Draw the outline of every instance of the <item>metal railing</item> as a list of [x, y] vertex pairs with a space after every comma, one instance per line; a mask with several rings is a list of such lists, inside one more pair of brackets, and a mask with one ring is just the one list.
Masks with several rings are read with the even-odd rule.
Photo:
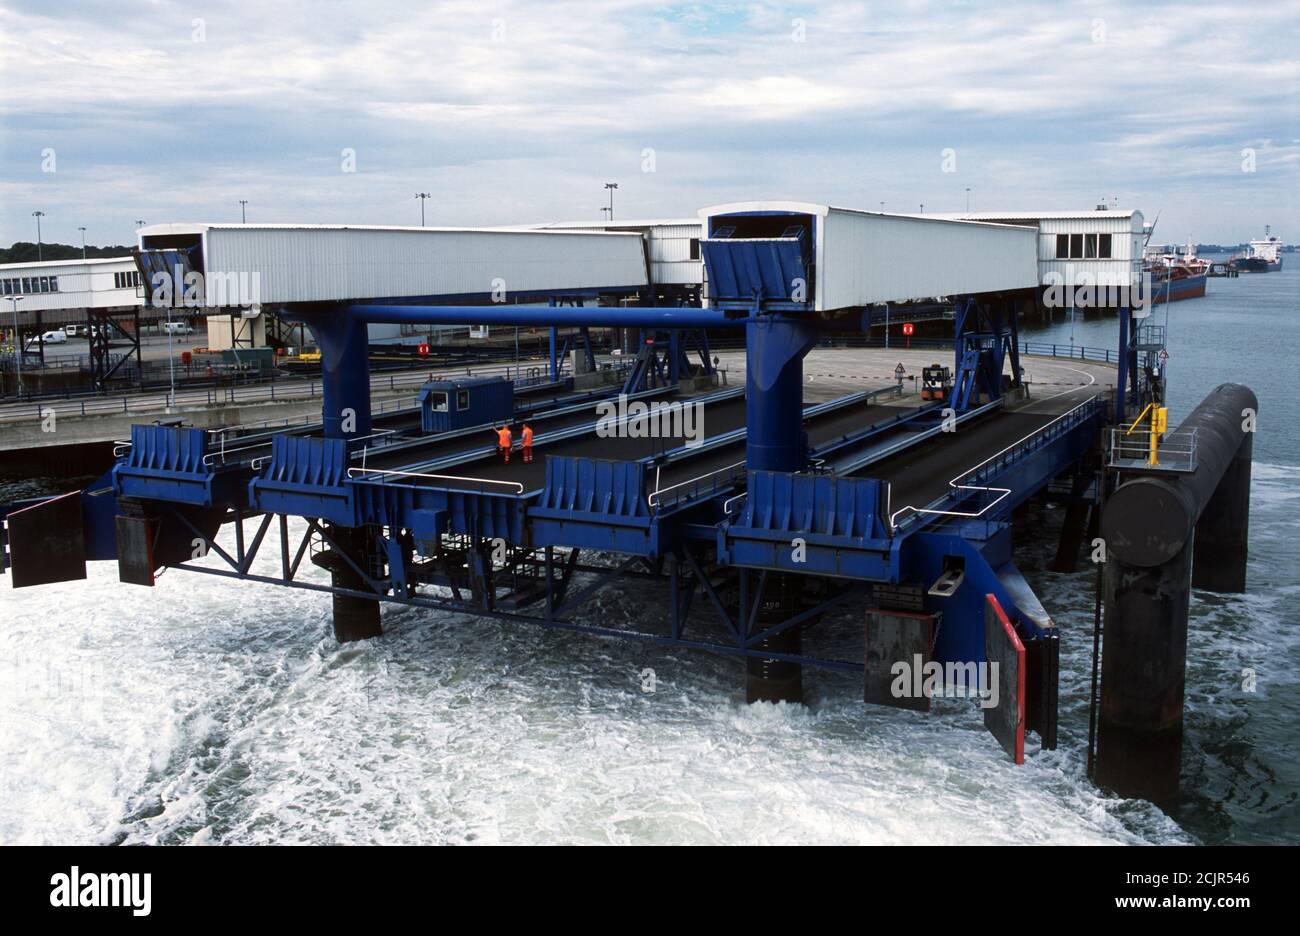
[[683, 500], [692, 500], [704, 495], [712, 496], [729, 489], [738, 481], [746, 476], [746, 461], [743, 460], [660, 489], [660, 472], [656, 469], [655, 489], [647, 495], [647, 505], [657, 511]]
[[[506, 488], [511, 493], [518, 495], [522, 494], [526, 488], [519, 482], [451, 475], [414, 472], [395, 469], [373, 469], [354, 467], [347, 470], [347, 474], [350, 479], [358, 479], [383, 483], [394, 483], [389, 479], [419, 479], [424, 481], [449, 482], [455, 485], [454, 490], [475, 490], [479, 493], [489, 493], [488, 487]], [[447, 487], [447, 484], [433, 484], [432, 487]], [[467, 489], [458, 485], [471, 485]], [[503, 493], [500, 489], [492, 493]]]
[[977, 509], [966, 511], [943, 509], [933, 506], [919, 508], [908, 504], [889, 514], [890, 528], [896, 530], [905, 523], [919, 516], [944, 516], [979, 520], [990, 510], [1012, 493], [1010, 489], [994, 487], [991, 482], [1009, 467], [1036, 452], [1086, 421], [1094, 418], [1105, 405], [1105, 399], [1101, 394], [1090, 398], [1038, 429], [1017, 440], [975, 466], [963, 471], [948, 482], [949, 491], [933, 503], [937, 504], [947, 500], [963, 501], [973, 496], [988, 495]]
[[[856, 348], [882, 349], [887, 347], [891, 350], [953, 350], [952, 338], [927, 338], [919, 337], [903, 338], [891, 337], [888, 347], [883, 338], [858, 335], [836, 336], [824, 338], [818, 347], [851, 349]], [[1116, 364], [1119, 358], [1117, 349], [1094, 347], [1064, 343], [1021, 340], [1017, 345], [1020, 354]], [[710, 350], [731, 351], [744, 350], [744, 338], [725, 338], [711, 339]]]
[[[320, 397], [320, 378], [281, 377], [271, 382], [248, 382], [233, 386], [210, 387], [178, 386], [174, 399], [164, 386], [131, 394], [109, 397], [93, 392], [71, 393], [26, 398], [22, 401], [0, 404], [0, 421], [46, 418], [52, 412], [59, 416], [111, 415], [149, 412], [170, 406], [202, 408], [229, 405], [310, 400]], [[495, 376], [512, 377], [521, 389], [547, 383], [551, 380], [543, 367], [509, 364], [436, 370], [420, 367], [396, 373], [371, 375], [371, 391], [395, 391], [423, 384], [429, 379], [452, 379], [464, 376], [480, 377]], [[618, 373], [630, 366], [630, 362], [616, 362], [609, 368]]]
[[1118, 363], [1119, 357], [1118, 351], [1114, 349], [1089, 347], [1080, 345], [1022, 341], [1019, 345], [1019, 353], [1034, 356], [1045, 356], [1103, 363]]
[[1137, 328], [1134, 345], [1136, 350], [1140, 351], [1163, 350], [1166, 345], [1166, 329], [1164, 325], [1150, 324], [1142, 324]]
[[1197, 429], [1179, 429], [1155, 436], [1155, 462], [1152, 461], [1153, 429], [1139, 426], [1130, 428], [1112, 427], [1108, 463], [1110, 467], [1128, 470], [1190, 472], [1196, 471], [1198, 440]]

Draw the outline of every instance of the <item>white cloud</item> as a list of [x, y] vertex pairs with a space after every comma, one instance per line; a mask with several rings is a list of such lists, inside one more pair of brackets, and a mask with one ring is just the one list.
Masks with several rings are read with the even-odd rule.
[[[438, 191], [440, 222], [468, 224], [598, 215], [604, 180], [619, 179], [623, 213], [693, 213], [696, 207], [737, 197], [812, 196], [845, 204], [960, 207], [969, 184], [980, 207], [1075, 207], [1112, 192], [1207, 239], [1237, 239], [1263, 225], [1300, 233], [1297, 181], [1297, 0], [1252, 7], [1177, 2], [1162, 6], [995, 4], [722, 4], [469, 2], [353, 6], [340, 2], [155, 4], [144, 14], [71, 0], [62, 6], [12, 2], [0, 14], [0, 192], [5, 210], [0, 240], [30, 239], [26, 221], [34, 207], [47, 211], [48, 238], [71, 241], [79, 223], [100, 240], [125, 240], [133, 219], [232, 217], [239, 198], [250, 198], [251, 217], [395, 223], [418, 216], [409, 195], [418, 189]], [[1230, 205], [1187, 183], [1239, 171], [1240, 149], [1265, 139], [1250, 186], [1235, 186]], [[948, 146], [958, 151], [958, 174], [940, 174], [938, 152]], [[40, 150], [57, 149], [59, 172], [40, 173]], [[359, 172], [339, 172], [339, 151], [356, 149]], [[659, 153], [654, 175], [638, 171], [645, 146]], [[204, 18], [205, 42], [191, 42], [193, 18]]]

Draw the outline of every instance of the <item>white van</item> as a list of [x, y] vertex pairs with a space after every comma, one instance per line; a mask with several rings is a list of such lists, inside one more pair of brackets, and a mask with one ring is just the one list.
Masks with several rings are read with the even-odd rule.
[[190, 335], [194, 333], [193, 327], [187, 322], [164, 322], [162, 325], [162, 333], [174, 335]]
[[30, 350], [39, 346], [42, 342], [46, 344], [57, 344], [66, 343], [67, 339], [67, 333], [61, 329], [48, 331], [37, 337], [33, 337], [29, 339], [26, 348]]

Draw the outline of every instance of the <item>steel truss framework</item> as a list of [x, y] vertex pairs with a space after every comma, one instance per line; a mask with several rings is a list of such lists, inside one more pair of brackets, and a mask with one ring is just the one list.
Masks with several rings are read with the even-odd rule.
[[[289, 515], [229, 513], [226, 518], [235, 528], [235, 550], [233, 555], [179, 512], [166, 507], [165, 516], [181, 524], [202, 546], [195, 560], [214, 553], [226, 567], [199, 566], [185, 561], [169, 568], [417, 607], [471, 614], [597, 636], [636, 640], [745, 657], [780, 660], [857, 673], [863, 673], [864, 662], [781, 652], [762, 648], [763, 643], [792, 628], [808, 628], [829, 612], [861, 596], [871, 587], [867, 582], [845, 582], [825, 598], [778, 623], [760, 630], [757, 623], [769, 577], [768, 570], [735, 569], [739, 599], [732, 607], [709, 576], [722, 568], [706, 561], [705, 549], [683, 544], [676, 554], [656, 562], [633, 555], [613, 566], [580, 562], [582, 549], [572, 548], [565, 554], [550, 545], [539, 550], [518, 549], [500, 566], [490, 563], [479, 583], [403, 583], [397, 575], [375, 575], [375, 569], [363, 567], [332, 537], [325, 522], [306, 517], [307, 528], [295, 542], [288, 525]], [[667, 634], [578, 623], [569, 617], [601, 589], [621, 579], [669, 580], [669, 617]], [[371, 590], [348, 589], [299, 579], [303, 559], [326, 548], [340, 556]], [[539, 596], [540, 615], [503, 608], [496, 596], [498, 576], [534, 572], [545, 591]], [[707, 604], [732, 640], [725, 642], [687, 634], [692, 610]], [[273, 523], [278, 525], [280, 576], [254, 573], [252, 569]], [[420, 584], [444, 584], [452, 593], [451, 599], [419, 593]], [[374, 544], [382, 555], [390, 555], [394, 538], [375, 529]], [[473, 547], [482, 556], [490, 551], [492, 541], [481, 541]], [[244, 523], [260, 517], [250, 539]], [[595, 580], [579, 582], [578, 576], [593, 575]], [[464, 589], [472, 592], [471, 601], [461, 597]], [[412, 564], [404, 571], [408, 573], [423, 564]], [[473, 579], [472, 561], [467, 571]]]
[[[138, 386], [143, 378], [143, 372], [140, 339], [140, 320], [138, 308], [126, 312], [109, 310], [88, 310], [87, 325], [92, 379], [96, 390], [107, 390], [109, 382], [120, 369], [135, 358], [137, 379], [133, 382]], [[114, 361], [112, 355], [114, 349], [120, 347], [120, 340], [128, 343], [125, 352]], [[129, 318], [134, 326], [129, 330], [123, 327], [120, 318]]]

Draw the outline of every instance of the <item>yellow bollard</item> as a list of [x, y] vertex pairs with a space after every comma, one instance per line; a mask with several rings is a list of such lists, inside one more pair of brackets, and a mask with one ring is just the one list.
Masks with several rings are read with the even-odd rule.
[[1152, 413], [1151, 428], [1149, 466], [1158, 466], [1158, 441], [1167, 429], [1167, 407], [1159, 407], [1151, 406]]

